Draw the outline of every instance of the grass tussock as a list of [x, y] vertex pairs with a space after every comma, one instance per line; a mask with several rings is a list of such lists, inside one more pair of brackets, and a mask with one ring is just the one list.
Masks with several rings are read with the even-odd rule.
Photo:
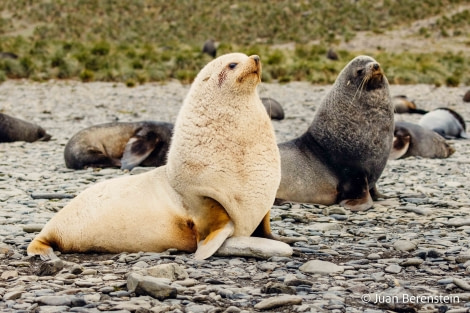
[[[351, 1], [334, 0], [286, 1], [199, 1], [126, 0], [118, 1], [72, 0], [68, 1], [44, 0], [2, 0], [0, 4], [0, 51], [14, 52], [19, 58], [0, 57], [0, 80], [25, 78], [34, 80], [63, 79], [78, 79], [84, 81], [120, 81], [130, 87], [148, 82], [176, 79], [189, 84], [199, 71], [212, 58], [201, 52], [202, 42], [211, 37], [219, 42], [218, 55], [235, 51], [260, 55], [263, 62], [263, 80], [284, 82], [301, 80], [319, 84], [332, 83], [345, 63], [361, 52], [339, 50], [340, 62], [326, 59], [326, 52], [331, 45], [351, 40], [359, 30], [376, 33], [417, 20], [437, 15], [466, 3], [466, 0], [380, 1], [371, 0]], [[403, 84], [426, 83], [438, 85], [469, 84], [470, 60], [462, 53], [429, 53], [423, 49], [422, 53], [399, 53], [383, 51], [372, 56], [382, 63], [391, 82]], [[462, 10], [450, 16], [443, 16], [430, 26], [419, 29], [418, 35], [425, 38], [437, 33], [442, 37], [462, 36], [470, 25], [470, 11]]]

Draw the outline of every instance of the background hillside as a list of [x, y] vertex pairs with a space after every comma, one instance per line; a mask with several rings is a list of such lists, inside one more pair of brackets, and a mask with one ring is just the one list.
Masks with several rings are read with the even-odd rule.
[[[6, 55], [0, 58], [0, 80], [11, 78], [26, 78], [35, 80], [62, 79], [77, 79], [85, 81], [122, 81], [131, 86], [149, 81], [164, 81], [171, 78], [190, 83], [199, 70], [211, 57], [200, 52], [205, 39], [212, 38], [219, 42], [218, 55], [234, 51], [260, 55], [264, 65], [263, 81], [284, 81], [303, 80], [315, 83], [332, 83], [347, 61], [359, 54], [368, 54], [376, 58], [383, 66], [391, 83], [409, 84], [420, 83], [452, 86], [470, 83], [470, 5], [467, 0], [386, 0], [248, 1], [128, 0], [117, 1], [107, 0], [1, 0], [0, 5], [0, 51], [14, 53], [18, 58]], [[326, 58], [326, 51], [331, 47], [340, 55], [337, 61]]]

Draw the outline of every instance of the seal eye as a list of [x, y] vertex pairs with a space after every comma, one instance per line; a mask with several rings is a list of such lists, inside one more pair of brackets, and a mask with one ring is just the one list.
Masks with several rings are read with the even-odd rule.
[[234, 69], [237, 65], [239, 63], [231, 63], [227, 66], [231, 69]]
[[364, 70], [363, 69], [359, 69], [358, 71], [357, 69], [357, 76], [361, 76], [363, 74]]

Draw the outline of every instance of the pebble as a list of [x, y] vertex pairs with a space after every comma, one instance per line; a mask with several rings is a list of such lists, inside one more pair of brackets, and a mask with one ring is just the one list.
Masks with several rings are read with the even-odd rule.
[[282, 296], [274, 297], [263, 300], [255, 305], [254, 308], [258, 310], [265, 310], [272, 309], [284, 306], [295, 305], [301, 304], [303, 299], [299, 296], [285, 295]]
[[[374, 203], [374, 209], [364, 212], [351, 212], [337, 205], [287, 204], [271, 207], [271, 227], [274, 234], [292, 237], [297, 241], [287, 245], [263, 246], [266, 241], [255, 239], [249, 244], [258, 250], [246, 252], [241, 244], [236, 244], [242, 252], [231, 252], [226, 256], [217, 255], [203, 261], [194, 260], [192, 255], [171, 249], [163, 253], [75, 254], [58, 254], [60, 261], [44, 261], [26, 256], [27, 245], [54, 214], [60, 210], [76, 195], [94, 183], [128, 174], [120, 169], [72, 170], [64, 168], [63, 149], [72, 135], [83, 128], [96, 124], [114, 121], [156, 120], [173, 122], [189, 87], [175, 82], [145, 84], [130, 88], [118, 83], [82, 83], [71, 81], [30, 82], [17, 80], [0, 83], [0, 111], [37, 123], [53, 135], [52, 141], [31, 143], [17, 142], [0, 144], [0, 312], [75, 312], [80, 313], [123, 312], [224, 312], [245, 313], [254, 311], [380, 313], [395, 311], [444, 312], [463, 312], [468, 310], [470, 253], [470, 140], [449, 140], [457, 150], [449, 159], [431, 159], [411, 158], [389, 161], [377, 185], [378, 189], [390, 198]], [[284, 84], [261, 84], [259, 95], [273, 97], [283, 105], [287, 119], [273, 123], [279, 143], [303, 134], [310, 124], [318, 104], [331, 86], [316, 86], [309, 83], [292, 82]], [[444, 105], [456, 109], [469, 124], [470, 107], [462, 104], [461, 96], [466, 88], [422, 85], [391, 85], [391, 95], [404, 94], [414, 99], [418, 107], [429, 110]], [[460, 303], [430, 303], [423, 306], [377, 305], [361, 301], [361, 295], [410, 295], [438, 294], [459, 296]], [[415, 122], [422, 116], [415, 114], [401, 114], [395, 118]], [[145, 173], [149, 168], [139, 167], [132, 170], [131, 174]], [[314, 266], [319, 260], [324, 266]]]
[[321, 274], [323, 275], [328, 274], [339, 273], [344, 271], [344, 267], [336, 265], [336, 264], [330, 262], [318, 260], [311, 260], [301, 266], [299, 269], [303, 272], [315, 274]]
[[215, 254], [218, 256], [235, 256], [252, 257], [264, 259], [268, 259], [275, 256], [280, 257], [292, 256], [293, 251], [292, 247], [287, 244], [280, 241], [256, 237], [229, 237]]

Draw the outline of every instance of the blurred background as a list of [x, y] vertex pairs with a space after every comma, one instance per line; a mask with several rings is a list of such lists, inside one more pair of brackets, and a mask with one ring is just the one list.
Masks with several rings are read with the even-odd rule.
[[365, 0], [255, 1], [120, 0], [0, 0], [0, 81], [24, 78], [39, 81], [54, 79], [71, 79], [85, 81], [110, 81], [123, 82], [130, 87], [148, 82], [160, 82], [174, 79], [190, 84], [198, 72], [215, 54], [202, 52], [204, 43], [211, 39], [217, 56], [234, 51], [260, 55], [263, 63], [263, 82], [308, 81], [317, 84], [328, 84], [333, 82], [339, 72], [349, 60], [360, 54], [367, 54], [377, 59], [382, 65], [390, 82], [394, 84], [415, 84], [420, 83], [451, 86], [470, 85], [470, 2], [466, 0]]

